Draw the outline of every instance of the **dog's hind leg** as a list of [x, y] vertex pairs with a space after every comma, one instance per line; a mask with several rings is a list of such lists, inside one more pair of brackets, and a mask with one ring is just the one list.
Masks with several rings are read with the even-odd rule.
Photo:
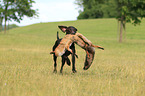
[[53, 73], [57, 73], [57, 55], [56, 57], [54, 53], [53, 57], [54, 61], [54, 69]]
[[97, 48], [104, 50], [104, 48], [100, 46], [94, 45], [93, 44], [90, 46]]
[[65, 59], [65, 61], [70, 67], [71, 63], [70, 60], [67, 56]]
[[86, 50], [86, 54], [89, 59], [90, 57], [88, 50]]

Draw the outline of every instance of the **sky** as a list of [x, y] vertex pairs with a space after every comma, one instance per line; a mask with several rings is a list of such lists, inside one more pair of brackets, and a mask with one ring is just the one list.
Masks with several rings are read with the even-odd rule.
[[78, 9], [78, 6], [74, 4], [75, 0], [35, 0], [35, 2], [37, 3], [33, 4], [33, 9], [38, 9], [38, 14], [39, 12], [38, 16], [40, 17], [34, 18], [23, 17], [25, 18], [19, 23], [13, 21], [8, 23], [12, 24], [17, 24], [19, 26], [25, 26], [37, 23], [50, 22], [65, 21], [70, 21], [77, 20], [77, 16], [79, 15], [78, 11], [77, 7]]

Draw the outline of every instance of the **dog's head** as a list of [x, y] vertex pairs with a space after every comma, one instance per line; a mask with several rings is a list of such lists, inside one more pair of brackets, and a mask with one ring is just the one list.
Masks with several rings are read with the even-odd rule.
[[77, 30], [75, 27], [71, 26], [67, 27], [68, 26], [58, 26], [61, 30], [63, 32], [67, 34], [74, 34], [78, 31]]

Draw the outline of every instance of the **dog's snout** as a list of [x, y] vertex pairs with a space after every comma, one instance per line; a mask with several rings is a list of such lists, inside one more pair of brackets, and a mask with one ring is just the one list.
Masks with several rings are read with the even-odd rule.
[[73, 31], [72, 30], [72, 34], [75, 34], [77, 32]]

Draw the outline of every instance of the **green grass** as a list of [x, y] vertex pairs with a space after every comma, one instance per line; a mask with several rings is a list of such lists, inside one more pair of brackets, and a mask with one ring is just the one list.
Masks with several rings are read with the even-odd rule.
[[[28, 26], [18, 28], [10, 30], [7, 34], [0, 33], [0, 96], [145, 96], [145, 62], [144, 60], [145, 54], [145, 18], [142, 22], [140, 26], [135, 27], [131, 24], [127, 24], [127, 28], [126, 39], [120, 44], [117, 39], [117, 21], [114, 19], [94, 19], [90, 20], [84, 20], [61, 22], [56, 22], [36, 24]], [[77, 27], [79, 32], [81, 33], [94, 43], [94, 45], [99, 45], [104, 47], [105, 51], [97, 49], [96, 50], [95, 58], [91, 67], [86, 71], [83, 70], [84, 63], [85, 57], [85, 51], [77, 46], [76, 48], [79, 59], [76, 60], [77, 73], [73, 74], [70, 67], [65, 64], [63, 74], [60, 74], [59, 72], [61, 64], [61, 58], [58, 58], [58, 73], [56, 74], [53, 73], [53, 64], [52, 55], [49, 54], [56, 39], [56, 31], [59, 31], [60, 38], [65, 35], [56, 27], [59, 25], [65, 25], [69, 26], [71, 25]]]

